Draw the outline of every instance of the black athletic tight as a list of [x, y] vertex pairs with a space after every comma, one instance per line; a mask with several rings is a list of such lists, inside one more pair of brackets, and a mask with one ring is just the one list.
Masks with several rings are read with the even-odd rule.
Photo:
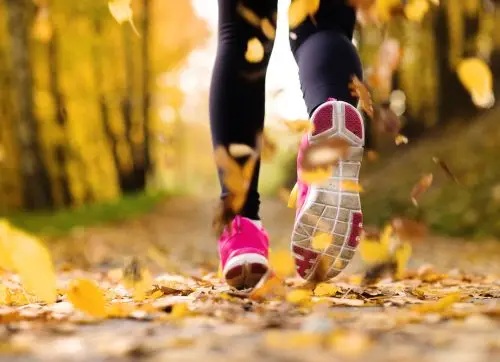
[[[258, 26], [250, 23], [243, 15], [242, 9], [249, 8], [262, 19], [266, 18], [276, 27], [277, 0], [219, 0], [218, 48], [210, 92], [210, 117], [213, 141], [214, 145], [246, 144], [255, 147], [256, 136], [263, 129], [265, 106], [265, 78], [267, 67], [273, 44]], [[297, 27], [290, 30], [290, 44], [299, 69], [300, 80], [304, 98], [309, 114], [319, 105], [329, 98], [335, 98], [356, 105], [357, 100], [350, 95], [348, 84], [354, 73], [361, 79], [362, 69], [356, 50], [351, 42], [355, 23], [355, 11], [346, 4], [346, 0], [321, 0], [319, 10], [313, 17], [309, 17]], [[240, 215], [253, 219], [259, 219], [259, 195], [257, 190], [259, 169], [257, 165], [248, 195], [247, 201]], [[256, 37], [264, 46], [264, 57], [261, 62], [251, 63], [245, 57], [248, 41]], [[222, 197], [228, 194], [222, 184]]]

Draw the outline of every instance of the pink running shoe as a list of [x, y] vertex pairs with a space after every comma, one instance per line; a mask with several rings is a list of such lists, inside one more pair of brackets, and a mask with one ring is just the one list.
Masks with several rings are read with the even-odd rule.
[[[347, 158], [341, 160], [329, 179], [323, 183], [309, 186], [298, 181], [297, 211], [291, 243], [292, 250], [295, 260], [298, 274], [304, 279], [317, 281], [328, 280], [339, 274], [347, 265], [355, 253], [362, 229], [362, 216], [359, 193], [355, 191], [343, 189], [342, 181], [358, 182], [358, 178], [363, 154], [364, 138], [364, 126], [362, 117], [356, 108], [345, 102], [330, 99], [315, 110], [311, 118], [315, 129], [310, 133], [305, 135], [299, 147], [298, 161], [301, 160], [303, 150], [308, 145], [322, 139], [334, 137], [340, 137], [345, 139], [350, 143], [351, 147]], [[322, 251], [314, 250], [311, 244], [313, 239], [317, 232], [329, 233], [332, 237], [332, 243]]]
[[222, 266], [222, 273], [228, 284], [235, 288], [240, 289], [252, 288], [257, 284], [268, 269], [268, 263], [269, 241], [268, 236], [264, 229], [257, 226], [250, 220], [240, 216], [236, 216], [232, 223], [232, 229], [230, 233], [226, 228], [219, 240], [219, 253]]

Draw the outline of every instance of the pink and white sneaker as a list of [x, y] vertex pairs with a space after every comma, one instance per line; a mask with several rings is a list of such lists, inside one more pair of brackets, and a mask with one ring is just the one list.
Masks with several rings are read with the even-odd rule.
[[[310, 144], [326, 138], [337, 137], [345, 138], [351, 145], [347, 158], [341, 160], [329, 179], [323, 183], [309, 186], [298, 181], [297, 186], [297, 211], [291, 243], [292, 252], [295, 258], [297, 271], [300, 276], [307, 280], [315, 279], [328, 280], [339, 274], [347, 265], [355, 253], [362, 229], [362, 216], [359, 193], [343, 187], [343, 182], [348, 181], [357, 183], [363, 154], [364, 138], [364, 126], [362, 117], [356, 108], [345, 102], [330, 99], [315, 110], [311, 118], [314, 125], [313, 131], [305, 135], [299, 147], [298, 161], [300, 162], [304, 148]], [[323, 250], [314, 250], [311, 244], [314, 237], [318, 232], [328, 233], [333, 236], [331, 244]], [[321, 272], [316, 271], [321, 260]]]
[[252, 221], [244, 217], [236, 216], [232, 223], [232, 228], [231, 233], [226, 229], [221, 236], [218, 242], [219, 252], [222, 268], [222, 273], [228, 284], [233, 287], [239, 289], [253, 288], [268, 270], [269, 237], [263, 228], [259, 227]]

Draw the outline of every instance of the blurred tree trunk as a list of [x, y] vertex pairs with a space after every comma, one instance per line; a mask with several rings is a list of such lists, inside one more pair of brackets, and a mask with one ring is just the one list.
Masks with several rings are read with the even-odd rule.
[[50, 91], [54, 102], [56, 123], [61, 127], [62, 131], [65, 136], [61, 143], [56, 145], [54, 151], [54, 155], [58, 168], [57, 178], [62, 195], [62, 204], [69, 207], [72, 203], [69, 176], [67, 170], [67, 164], [69, 156], [68, 147], [69, 149], [69, 140], [67, 134], [67, 110], [65, 102], [65, 98], [60, 87], [60, 70], [58, 58], [59, 52], [58, 47], [59, 35], [53, 23], [52, 25], [52, 36], [49, 40], [47, 50], [49, 79]]
[[143, 132], [143, 155], [144, 153], [143, 167], [144, 183], [146, 183], [147, 177], [151, 170], [150, 153], [150, 144], [149, 140], [150, 136], [150, 107], [151, 103], [150, 84], [151, 71], [150, 68], [150, 54], [151, 30], [150, 32], [151, 24], [151, 0], [143, 0], [143, 8], [142, 25], [141, 29], [142, 33], [142, 47], [141, 51], [142, 65], [142, 78], [143, 82], [142, 89], [142, 110]]
[[141, 146], [141, 142], [137, 142], [137, 137], [135, 137], [137, 130], [134, 123], [135, 107], [136, 103], [134, 93], [134, 85], [135, 71], [133, 51], [132, 31], [130, 27], [123, 27], [122, 31], [125, 63], [125, 79], [126, 83], [124, 96], [121, 103], [123, 117], [125, 128], [125, 137], [131, 151], [133, 167], [125, 172], [120, 172], [120, 184], [123, 192], [136, 192], [144, 189], [146, 179], [145, 175], [143, 146]]
[[38, 132], [38, 127], [34, 112], [33, 77], [33, 72], [31, 62], [30, 39], [30, 31], [34, 16], [34, 3], [30, 0], [6, 0], [8, 23], [8, 29], [11, 42], [12, 66], [14, 74], [14, 80], [17, 86], [18, 117], [16, 124], [16, 130], [20, 153], [21, 172], [23, 185], [24, 204], [27, 209], [37, 209], [53, 207], [53, 202], [51, 185], [48, 173], [43, 161]]

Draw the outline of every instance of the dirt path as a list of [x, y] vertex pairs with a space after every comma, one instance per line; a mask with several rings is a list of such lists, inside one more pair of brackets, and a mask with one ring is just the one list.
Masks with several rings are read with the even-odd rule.
[[[411, 263], [412, 269], [426, 263], [435, 264], [435, 268], [421, 269], [419, 274], [399, 282], [384, 280], [372, 288], [358, 287], [347, 275], [332, 283], [336, 290], [325, 297], [286, 302], [274, 301], [261, 303], [233, 295], [212, 277], [207, 277], [205, 282], [191, 280], [187, 291], [180, 288], [159, 299], [164, 304], [161, 315], [153, 313], [136, 313], [124, 319], [111, 319], [89, 324], [69, 320], [39, 323], [26, 321], [7, 324], [0, 329], [1, 361], [202, 361], [256, 361], [405, 361], [438, 362], [453, 361], [491, 361], [500, 359], [500, 279], [491, 274], [498, 272], [500, 264], [500, 243], [467, 243], [439, 238], [431, 238], [415, 246], [415, 256]], [[97, 271], [120, 265], [124, 256], [141, 255], [160, 263], [155, 267], [173, 281], [180, 272], [186, 281], [186, 274], [201, 275], [200, 268], [211, 271], [216, 269], [215, 241], [210, 230], [212, 202], [191, 198], [177, 198], [160, 205], [152, 214], [125, 224], [75, 231], [72, 238], [54, 243], [55, 254], [60, 261], [70, 255], [75, 263], [83, 260]], [[278, 201], [267, 200], [263, 207], [263, 218], [271, 236], [273, 250], [287, 248], [293, 214]], [[168, 317], [172, 305], [180, 302], [189, 303], [191, 311], [177, 318]], [[351, 273], [363, 268], [361, 262], [356, 259], [350, 269]], [[300, 281], [291, 278], [287, 283], [291, 289], [296, 289]], [[436, 301], [451, 296], [455, 299], [449, 303]], [[151, 250], [161, 251], [162, 263]], [[441, 272], [456, 269], [446, 274]]]

